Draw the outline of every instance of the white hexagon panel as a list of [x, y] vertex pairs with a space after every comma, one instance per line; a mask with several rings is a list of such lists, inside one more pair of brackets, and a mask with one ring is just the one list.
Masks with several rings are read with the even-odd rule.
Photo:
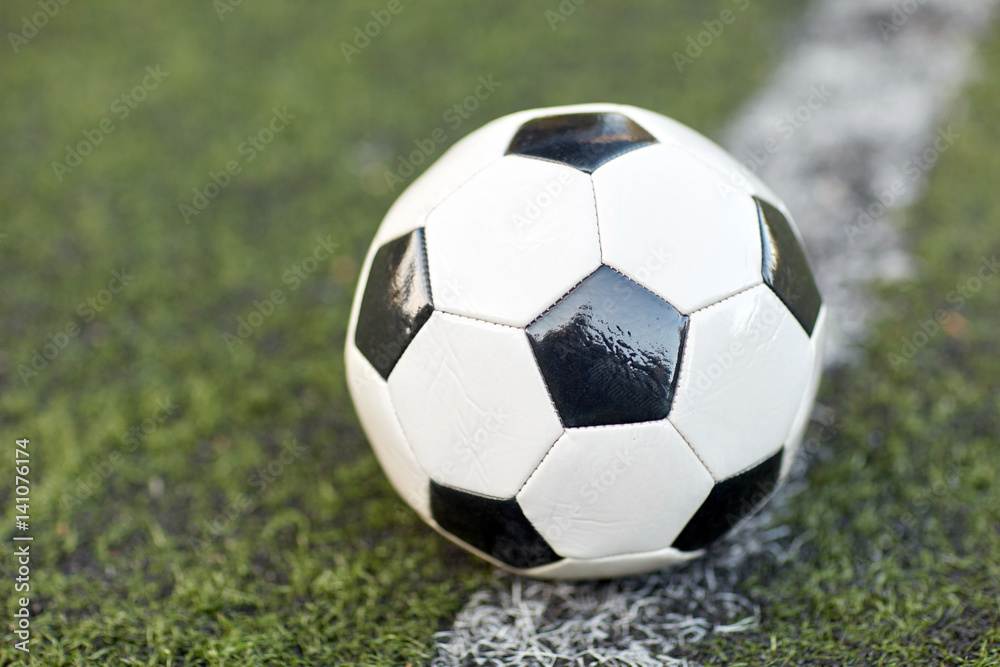
[[719, 188], [722, 174], [678, 147], [660, 144], [634, 151], [606, 165], [593, 174], [604, 262], [640, 283], [684, 313], [692, 312], [761, 282], [761, 246], [757, 208], [750, 196], [732, 196]]
[[429, 271], [435, 294], [435, 307], [445, 311], [494, 322], [524, 327], [600, 264], [600, 244], [590, 176], [563, 164], [510, 155], [482, 170], [428, 215], [426, 226]]
[[716, 479], [725, 479], [774, 454], [783, 446], [807, 389], [812, 359], [809, 338], [786, 308], [767, 286], [760, 285], [692, 314], [683, 367], [669, 419], [691, 445]]
[[546, 578], [609, 577], [652, 570], [695, 557], [761, 506], [787, 472], [805, 427], [821, 374], [825, 310], [797, 233], [784, 205], [758, 180], [750, 178], [735, 190], [728, 179], [738, 162], [699, 134], [655, 113], [621, 105], [594, 104], [519, 112], [479, 129], [448, 152], [403, 194], [387, 215], [366, 257], [349, 324], [346, 357], [349, 388], [365, 432], [395, 488], [434, 528], [470, 551], [506, 569]]
[[562, 432], [562, 427], [552, 406], [523, 330], [436, 311], [419, 331], [390, 377], [387, 385], [400, 422], [416, 457], [435, 482], [488, 496], [509, 497], [514, 495]]
[[[517, 499], [525, 515], [556, 552], [570, 558], [589, 559], [668, 548], [713, 489], [714, 479], [670, 422], [661, 421], [590, 428], [570, 429], [560, 438], [517, 495]], [[647, 493], [637, 494], [635, 489], [644, 489]]]
[[720, 146], [703, 135], [675, 120], [650, 111], [633, 107], [622, 107], [623, 111], [648, 128], [651, 133], [662, 143], [676, 145], [691, 153], [696, 158], [710, 165], [724, 176], [722, 191], [727, 192], [741, 190], [753, 196], [760, 197], [784, 207], [780, 200], [767, 185], [762, 182], [755, 174], [756, 164], [751, 163], [752, 169], [746, 166]]
[[[459, 141], [414, 181], [412, 186], [405, 189], [391, 207], [377, 232], [373, 247], [392, 239], [423, 225], [427, 214], [438, 204], [452, 194], [464, 183], [481, 170], [504, 156], [506, 148], [520, 124], [517, 113], [491, 123]], [[425, 158], [425, 151], [414, 143], [402, 163], [393, 164], [393, 174], [400, 179], [417, 169]], [[391, 179], [395, 187], [397, 180]]]

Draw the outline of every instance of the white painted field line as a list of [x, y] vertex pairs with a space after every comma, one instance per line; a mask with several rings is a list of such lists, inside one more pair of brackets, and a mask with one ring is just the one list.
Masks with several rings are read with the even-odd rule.
[[997, 0], [842, 0], [819, 2], [805, 18], [800, 40], [770, 83], [741, 112], [724, 137], [724, 143], [784, 199], [803, 233], [824, 298], [832, 311], [830, 362], [846, 361], [851, 355], [850, 345], [863, 337], [871, 309], [863, 287], [873, 279], [902, 277], [912, 269], [904, 244], [894, 225], [892, 212], [920, 198], [926, 174], [939, 156], [961, 137], [955, 137], [945, 116], [970, 71], [975, 43]]
[[[766, 181], [787, 203], [801, 229], [833, 321], [829, 359], [835, 363], [851, 360], [851, 344], [863, 336], [873, 308], [865, 298], [864, 285], [872, 279], [901, 277], [912, 269], [903, 239], [894, 226], [892, 213], [920, 197], [926, 174], [938, 155], [961, 137], [949, 136], [945, 115], [973, 66], [973, 48], [998, 0], [818, 0], [807, 13], [798, 29], [797, 40], [769, 84], [742, 109], [722, 139], [729, 149]], [[774, 520], [805, 486], [801, 478], [807, 462], [799, 460], [789, 484], [784, 485], [765, 512], [706, 557], [676, 570], [600, 583], [549, 583], [504, 577], [493, 587], [475, 594], [448, 630], [437, 634], [435, 665], [688, 665], [683, 648], [714, 633], [742, 632], [758, 623], [760, 612], [754, 601], [732, 591], [742, 575], [768, 562], [784, 563], [794, 558], [809, 535], [793, 535]]]

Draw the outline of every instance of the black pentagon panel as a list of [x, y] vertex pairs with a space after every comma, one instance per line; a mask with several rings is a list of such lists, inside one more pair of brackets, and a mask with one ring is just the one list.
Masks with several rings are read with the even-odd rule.
[[788, 308], [806, 332], [811, 337], [822, 303], [822, 299], [805, 253], [788, 220], [779, 210], [770, 204], [755, 197], [758, 210], [763, 253], [762, 272], [765, 282]]
[[784, 448], [773, 456], [743, 472], [717, 483], [706, 500], [675, 540], [673, 547], [683, 551], [692, 551], [705, 548], [721, 537], [743, 519], [753, 513], [770, 495], [776, 487], [780, 473]]
[[403, 236], [385, 243], [375, 254], [364, 292], [356, 326], [355, 341], [358, 348], [378, 372], [386, 379], [413, 338], [432, 313], [433, 305], [422, 227]]
[[578, 113], [537, 118], [527, 122], [517, 131], [506, 153], [535, 157], [567, 164], [587, 173], [591, 173], [607, 162], [629, 151], [658, 142], [655, 138], [631, 119], [619, 113]]
[[441, 485], [430, 481], [430, 500], [432, 516], [439, 526], [470, 545], [515, 568], [524, 569], [543, 565], [561, 560], [530, 523], [514, 498], [508, 499], [491, 498]]
[[665, 301], [608, 266], [602, 266], [527, 328], [530, 344], [562, 422], [567, 428], [659, 420], [668, 415], [674, 394], [681, 355], [689, 320]]

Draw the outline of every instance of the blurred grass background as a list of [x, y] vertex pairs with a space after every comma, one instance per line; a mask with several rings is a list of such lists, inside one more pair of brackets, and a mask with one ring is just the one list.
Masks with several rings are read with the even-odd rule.
[[[351, 294], [362, 255], [393, 195], [384, 191], [383, 171], [439, 126], [447, 129], [449, 144], [493, 118], [522, 108], [587, 101], [615, 101], [652, 108], [712, 135], [774, 68], [800, 8], [792, 1], [583, 3], [553, 30], [545, 13], [559, 10], [556, 1], [493, 6], [402, 0], [403, 10], [348, 63], [340, 46], [389, 3], [207, 3], [152, 6], [108, 0], [97, 5], [64, 4], [26, 44], [0, 44], [0, 149], [0, 444], [26, 436], [32, 440], [33, 630], [31, 665], [215, 665], [420, 664], [430, 656], [431, 636], [493, 572], [433, 534], [397, 499], [368, 451], [345, 390], [341, 352]], [[870, 345], [868, 363], [827, 381], [821, 400], [834, 409], [836, 428], [812, 473], [808, 507], [797, 503], [786, 521], [813, 536], [800, 561], [780, 571], [752, 570], [744, 591], [762, 604], [759, 630], [689, 649], [693, 658], [715, 664], [998, 664], [1000, 517], [997, 356], [1000, 282], [988, 284], [961, 309], [962, 329], [936, 335], [909, 365], [895, 370], [886, 358], [981, 260], [1000, 248], [1000, 196], [994, 188], [1000, 137], [994, 121], [1000, 77], [991, 73], [972, 90], [962, 139], [937, 165], [928, 199], [909, 214], [908, 224], [925, 269], [912, 284], [882, 289], [889, 315]], [[736, 10], [736, 21], [681, 74], [671, 56], [727, 8]], [[233, 160], [242, 171], [188, 224], [178, 209]], [[115, 125], [78, 167], [58, 177], [52, 165], [107, 117]], [[455, 130], [442, 117], [490, 74], [501, 86]], [[287, 298], [232, 353], [225, 339], [276, 289]], [[267, 125], [276, 107], [295, 117], [249, 163], [239, 146]], [[141, 83], [149, 65], [169, 74], [123, 117], [115, 101]], [[12, 1], [0, 7], [2, 34], [17, 33], [38, 4]], [[337, 250], [297, 283], [286, 278], [328, 236]], [[43, 368], [31, 368], [34, 354], [74, 323], [80, 330]], [[13, 516], [10, 474], [0, 474], [0, 533], [8, 545]], [[0, 665], [20, 660], [5, 621]], [[103, 296], [114, 270], [135, 276], [118, 294]], [[4, 581], [15, 571], [9, 549], [2, 557]], [[998, 63], [1000, 45], [995, 40], [982, 59]], [[4, 587], [7, 619], [15, 608]]]

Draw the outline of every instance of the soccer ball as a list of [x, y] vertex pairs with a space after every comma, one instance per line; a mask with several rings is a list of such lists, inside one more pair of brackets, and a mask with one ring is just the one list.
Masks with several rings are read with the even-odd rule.
[[497, 565], [530, 576], [549, 578], [609, 577], [648, 571], [693, 558], [759, 508], [787, 473], [807, 423], [821, 374], [825, 310], [794, 225], [783, 203], [730, 155], [698, 133], [664, 116], [629, 106], [597, 104], [524, 111], [495, 120], [457, 143], [399, 197], [376, 232], [357, 287], [346, 343], [347, 379], [359, 418], [382, 467], [399, 493], [425, 521], [453, 541]]

